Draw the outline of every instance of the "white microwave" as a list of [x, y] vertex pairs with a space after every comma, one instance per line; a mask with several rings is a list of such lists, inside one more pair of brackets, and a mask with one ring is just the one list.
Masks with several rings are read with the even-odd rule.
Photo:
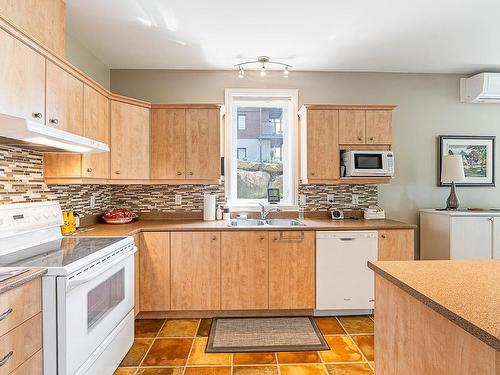
[[392, 151], [345, 151], [342, 155], [342, 163], [345, 168], [345, 176], [394, 176], [394, 155]]

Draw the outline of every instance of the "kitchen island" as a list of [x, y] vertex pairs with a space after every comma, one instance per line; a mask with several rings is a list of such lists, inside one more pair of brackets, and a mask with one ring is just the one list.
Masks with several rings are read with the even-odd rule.
[[468, 374], [495, 375], [500, 374], [500, 260], [457, 260], [445, 261], [369, 262], [368, 266], [375, 271], [375, 356], [376, 373], [386, 375], [398, 374], [413, 375], [464, 375]]

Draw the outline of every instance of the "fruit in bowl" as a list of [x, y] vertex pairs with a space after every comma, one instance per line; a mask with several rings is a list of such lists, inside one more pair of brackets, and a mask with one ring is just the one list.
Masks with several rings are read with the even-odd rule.
[[103, 214], [102, 218], [106, 223], [111, 224], [123, 224], [128, 223], [135, 219], [137, 216], [136, 214], [129, 210], [124, 208], [115, 208]]

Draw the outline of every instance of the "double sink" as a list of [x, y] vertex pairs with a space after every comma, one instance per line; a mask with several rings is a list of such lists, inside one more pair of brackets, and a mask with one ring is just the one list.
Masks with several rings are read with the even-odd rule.
[[298, 220], [294, 219], [268, 219], [264, 220], [258, 219], [233, 219], [229, 222], [228, 226], [233, 227], [254, 227], [267, 226], [286, 227], [305, 226], [305, 224]]

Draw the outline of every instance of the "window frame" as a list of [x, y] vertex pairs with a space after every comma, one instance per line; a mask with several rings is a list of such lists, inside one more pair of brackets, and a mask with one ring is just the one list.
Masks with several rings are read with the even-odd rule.
[[231, 189], [236, 189], [235, 173], [233, 173], [233, 169], [234, 163], [237, 163], [237, 147], [232, 148], [234, 139], [238, 130], [237, 117], [235, 129], [233, 129], [233, 97], [255, 97], [256, 101], [263, 98], [290, 98], [290, 122], [291, 128], [288, 133], [288, 139], [290, 154], [288, 158], [290, 167], [288, 171], [289, 175], [288, 182], [289, 196], [287, 201], [282, 201], [277, 205], [283, 210], [298, 210], [298, 180], [299, 158], [299, 136], [298, 113], [298, 89], [256, 89], [234, 88], [225, 88], [225, 106], [226, 110], [225, 119], [224, 144], [225, 168], [225, 194], [232, 210], [239, 211], [243, 210], [248, 211], [261, 211], [257, 203], [267, 203], [266, 199], [258, 200], [233, 200], [234, 193]]

